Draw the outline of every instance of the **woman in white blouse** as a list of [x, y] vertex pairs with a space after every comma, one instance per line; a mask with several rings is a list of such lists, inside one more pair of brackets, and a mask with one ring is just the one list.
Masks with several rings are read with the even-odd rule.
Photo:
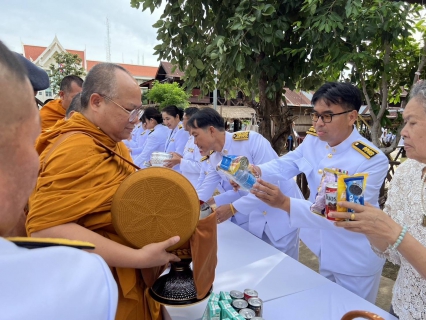
[[147, 136], [141, 152], [134, 160], [134, 163], [140, 167], [145, 167], [145, 162], [149, 161], [152, 153], [158, 151], [163, 152], [165, 147], [165, 143], [169, 133], [169, 131], [166, 126], [163, 125], [163, 119], [161, 113], [156, 109], [152, 107], [148, 107], [144, 112], [141, 118], [141, 121], [146, 124], [147, 133], [146, 134]]
[[[174, 152], [182, 157], [184, 153], [185, 146], [188, 141], [189, 137], [189, 132], [185, 131], [181, 122], [183, 117], [183, 110], [178, 108], [175, 106], [168, 106], [162, 109], [163, 124], [170, 129], [169, 135], [165, 143], [165, 152]], [[172, 168], [176, 171], [181, 172], [180, 165], [176, 165]]]
[[343, 227], [348, 230], [365, 234], [368, 238], [374, 251], [380, 256], [385, 257], [390, 261], [401, 266], [393, 291], [392, 306], [391, 312], [401, 319], [426, 319], [426, 183], [426, 81], [422, 81], [413, 86], [410, 95], [410, 100], [404, 110], [403, 115], [405, 125], [401, 132], [404, 142], [404, 148], [409, 159], [399, 166], [392, 180], [388, 193], [388, 198], [383, 211], [368, 205], [364, 206], [343, 202], [342, 206], [356, 210], [354, 214], [338, 212], [333, 213], [334, 217], [348, 218], [353, 221], [335, 222], [336, 226]]

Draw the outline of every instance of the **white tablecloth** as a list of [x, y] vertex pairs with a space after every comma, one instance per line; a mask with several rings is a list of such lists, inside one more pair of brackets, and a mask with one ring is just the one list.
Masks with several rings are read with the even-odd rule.
[[[247, 288], [255, 289], [264, 303], [264, 316], [265, 320], [288, 319], [328, 319], [338, 319], [346, 312], [352, 310], [368, 310], [379, 314], [388, 319], [396, 319], [379, 308], [341, 287], [335, 284], [274, 248], [229, 221], [218, 225], [218, 264], [213, 288], [214, 292], [237, 290], [242, 291]], [[196, 320], [202, 317], [207, 301], [203, 301], [199, 304], [187, 307], [163, 307], [164, 319], [183, 320]]]

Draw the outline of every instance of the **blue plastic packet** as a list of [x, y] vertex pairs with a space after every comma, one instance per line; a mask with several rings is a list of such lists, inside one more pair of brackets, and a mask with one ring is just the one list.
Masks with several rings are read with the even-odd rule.
[[[358, 204], [364, 205], [364, 199], [365, 179], [366, 177], [362, 175], [359, 176], [344, 178], [344, 181], [346, 185], [346, 200], [353, 203]], [[355, 212], [351, 209], [348, 209], [348, 212]]]

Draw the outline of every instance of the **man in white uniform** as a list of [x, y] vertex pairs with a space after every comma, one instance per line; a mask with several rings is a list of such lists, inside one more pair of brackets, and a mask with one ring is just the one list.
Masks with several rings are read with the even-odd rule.
[[[172, 168], [177, 165], [180, 165], [181, 174], [185, 176], [196, 189], [201, 169], [201, 155], [197, 147], [194, 143], [194, 139], [192, 135], [190, 135], [184, 149], [182, 156], [176, 152], [172, 152], [173, 158], [165, 162], [165, 167]], [[189, 129], [187, 125], [188, 120], [196, 113], [200, 110], [195, 107], [189, 107], [184, 110], [183, 121], [182, 125], [185, 131], [189, 132]]]
[[[197, 191], [200, 200], [209, 201], [216, 187], [221, 180], [228, 180], [225, 174], [216, 170], [216, 166], [221, 162], [223, 155], [237, 155], [247, 157], [251, 164], [262, 164], [278, 157], [268, 141], [261, 135], [252, 131], [232, 133], [226, 132], [223, 118], [214, 109], [206, 108], [193, 115], [188, 122], [191, 132], [194, 137], [194, 142], [198, 147], [201, 154], [210, 150], [214, 151], [209, 157], [209, 169], [203, 182]], [[288, 216], [276, 209], [264, 204], [251, 194], [242, 191], [236, 192], [231, 191], [217, 197], [216, 198], [218, 224], [232, 216], [232, 221], [243, 228], [292, 257], [298, 260], [298, 229], [289, 227]], [[292, 197], [303, 198], [294, 180], [290, 179], [289, 181], [282, 180], [283, 192]]]
[[61, 247], [40, 248], [31, 250], [19, 247], [3, 237], [20, 234], [25, 220], [24, 208], [36, 182], [39, 165], [38, 155], [34, 147], [35, 141], [40, 132], [40, 117], [34, 101], [34, 93], [23, 67], [12, 53], [0, 42], [0, 115], [0, 207], [0, 319], [115, 319], [118, 295], [117, 286], [107, 265], [99, 256], [78, 249]]
[[[260, 181], [254, 188], [263, 192], [253, 191], [257, 196], [271, 206], [280, 208], [289, 213], [291, 226], [301, 228], [301, 239], [318, 255], [320, 262], [320, 273], [331, 280], [371, 302], [375, 303], [384, 261], [373, 252], [367, 239], [364, 235], [351, 232], [334, 226], [332, 222], [312, 213], [310, 207], [314, 201], [324, 168], [336, 168], [348, 171], [350, 175], [363, 172], [368, 173], [365, 195], [365, 202], [378, 206], [379, 192], [388, 170], [388, 161], [385, 155], [374, 147], [372, 143], [360, 135], [354, 126], [362, 100], [360, 90], [348, 83], [326, 83], [313, 95], [312, 102], [314, 108], [311, 117], [314, 125], [303, 142], [296, 150], [268, 163], [259, 165], [257, 169], [261, 171], [262, 179], [271, 183]], [[311, 192], [309, 201], [289, 197], [282, 194], [274, 185], [278, 179], [290, 179], [303, 171], [306, 175]]]

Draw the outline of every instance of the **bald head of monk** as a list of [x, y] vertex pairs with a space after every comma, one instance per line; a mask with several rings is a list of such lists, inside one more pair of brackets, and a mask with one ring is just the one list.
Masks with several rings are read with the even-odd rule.
[[90, 121], [99, 128], [112, 139], [117, 142], [121, 141], [130, 137], [131, 133], [141, 114], [141, 92], [139, 87], [131, 74], [121, 66], [110, 63], [101, 63], [92, 68], [88, 74], [83, 85], [83, 90], [81, 96], [81, 113]]
[[66, 110], [67, 110], [72, 101], [72, 100], [76, 95], [82, 91], [83, 80], [79, 77], [74, 75], [68, 75], [63, 78], [61, 82], [60, 87], [59, 96], [62, 102], [62, 107]]
[[34, 147], [35, 141], [40, 132], [40, 120], [38, 110], [35, 106], [33, 89], [27, 77], [25, 69], [13, 54], [0, 41], [0, 160], [0, 236], [5, 235], [15, 227], [35, 185], [37, 177], [39, 165], [38, 155]]

